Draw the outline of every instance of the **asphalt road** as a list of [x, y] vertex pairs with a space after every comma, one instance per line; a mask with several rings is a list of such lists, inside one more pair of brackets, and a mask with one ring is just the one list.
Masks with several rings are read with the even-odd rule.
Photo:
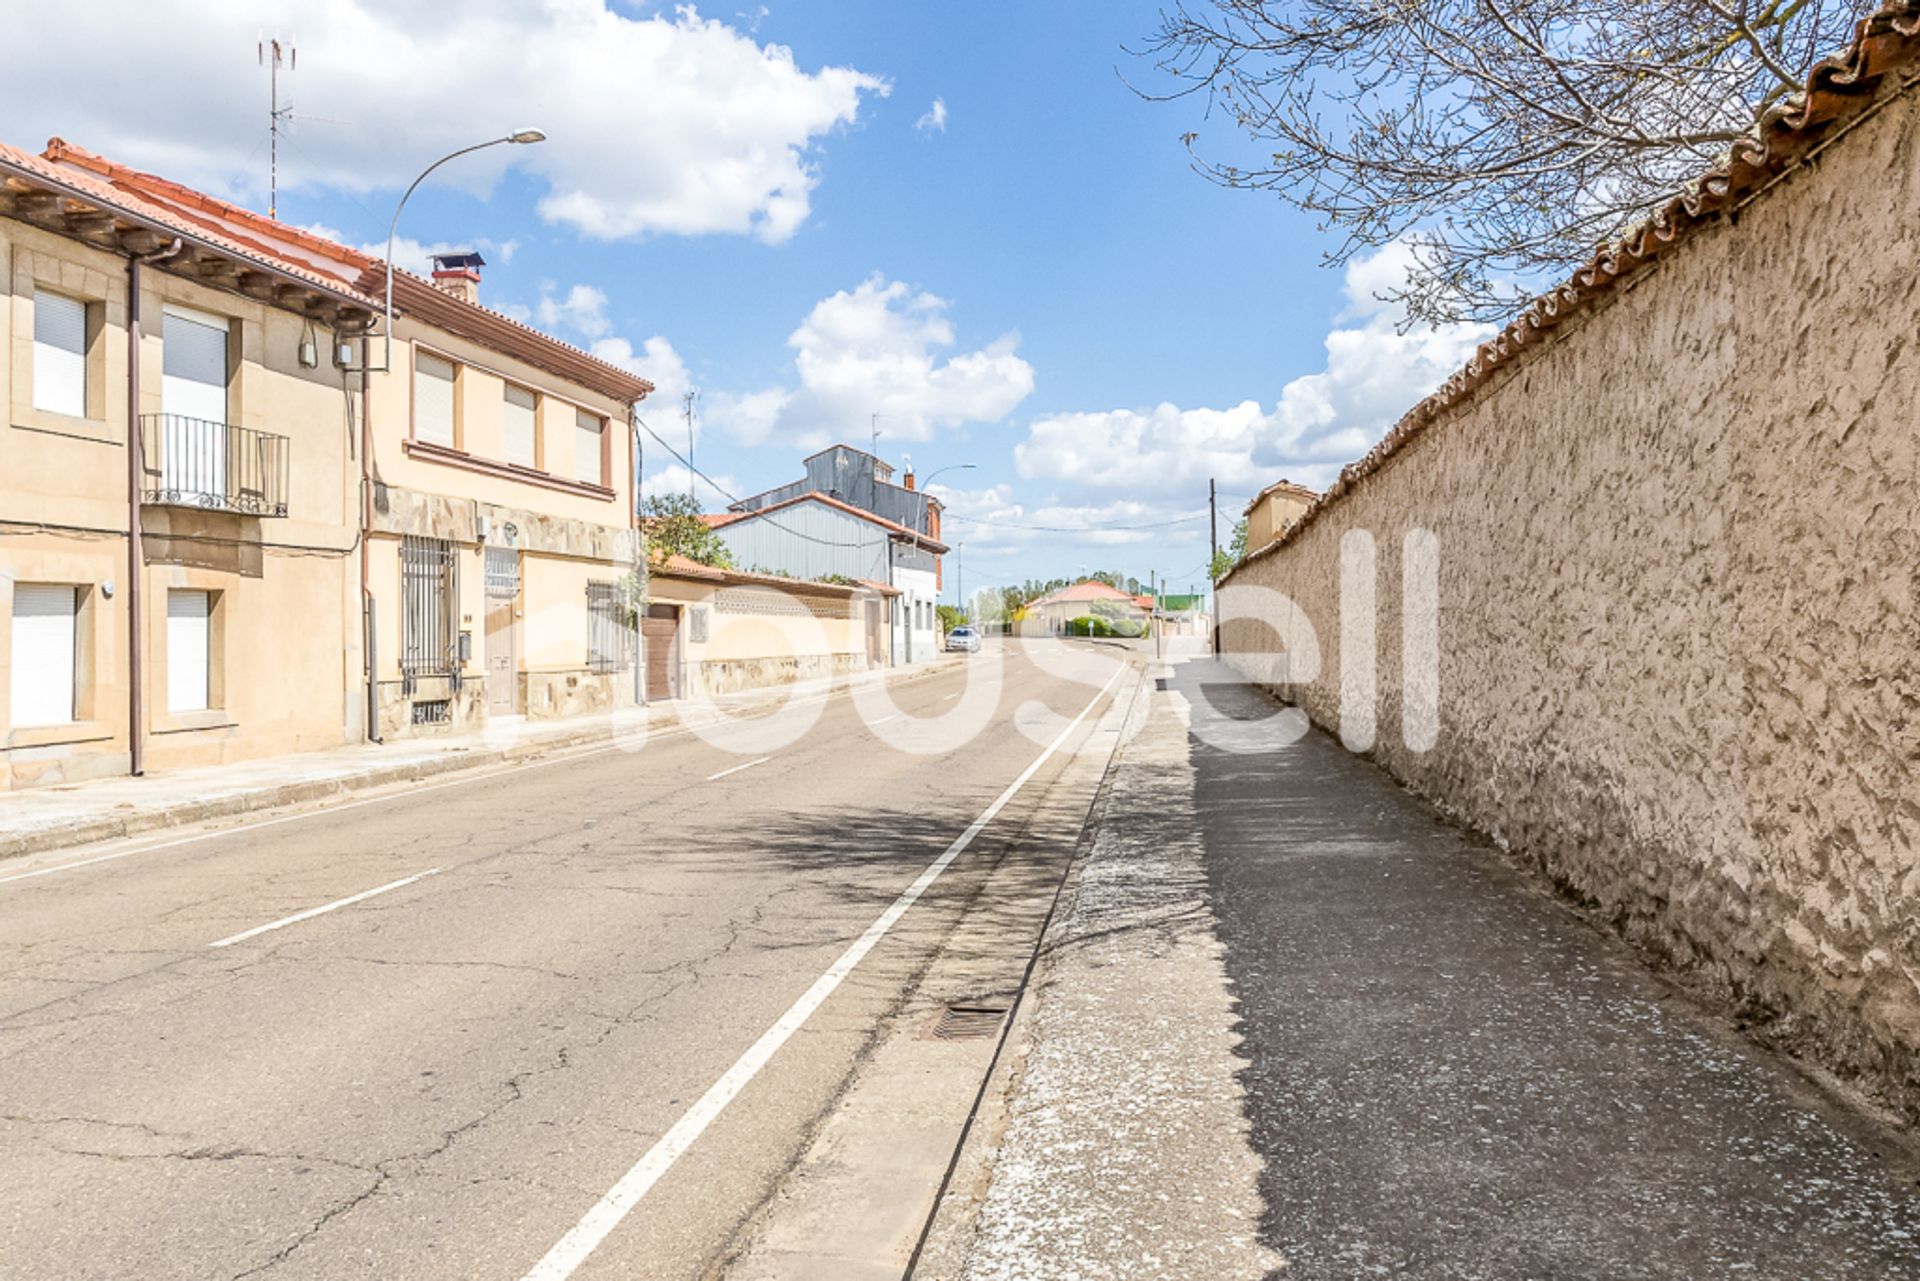
[[[846, 693], [823, 701], [818, 722], [794, 743], [730, 751], [692, 735], [657, 738], [638, 751], [600, 751], [219, 831], [128, 843], [126, 857], [25, 878], [43, 865], [0, 864], [0, 1271], [7, 1281], [107, 1279], [706, 1277], [790, 1166], [895, 1009], [900, 1007], [1105, 705], [1119, 655], [1082, 652], [1072, 659], [992, 654], [890, 690], [899, 710], [862, 713]], [[877, 939], [875, 923], [1057, 739], [1062, 745]], [[887, 744], [943, 716], [981, 726], [930, 752]], [[864, 935], [872, 946], [837, 986], [820, 984]], [[961, 693], [993, 670], [1005, 680], [996, 700]]]

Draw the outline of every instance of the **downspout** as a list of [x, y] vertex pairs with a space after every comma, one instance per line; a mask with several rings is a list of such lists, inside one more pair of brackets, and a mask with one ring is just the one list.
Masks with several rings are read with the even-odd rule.
[[366, 739], [375, 744], [383, 743], [379, 728], [377, 682], [377, 615], [370, 585], [370, 540], [372, 529], [372, 438], [369, 358], [370, 354], [370, 337], [362, 335], [361, 386], [362, 475], [361, 482], [360, 590], [363, 606], [364, 647], [366, 666]]
[[141, 523], [141, 496], [144, 466], [140, 427], [141, 387], [141, 266], [165, 261], [182, 252], [183, 241], [176, 237], [168, 247], [146, 255], [128, 255], [128, 297], [127, 422], [128, 579], [127, 588], [129, 662], [129, 775], [139, 777], [144, 775], [144, 660], [143, 547]]

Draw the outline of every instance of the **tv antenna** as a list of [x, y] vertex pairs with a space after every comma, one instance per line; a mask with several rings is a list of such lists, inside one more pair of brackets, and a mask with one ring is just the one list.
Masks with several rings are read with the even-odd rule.
[[699, 393], [697, 389], [689, 388], [684, 395], [684, 411], [687, 425], [688, 441], [687, 461], [688, 465], [688, 494], [690, 502], [698, 503], [695, 492], [695, 474], [693, 467], [695, 440], [695, 415], [694, 406]]
[[260, 64], [270, 68], [270, 183], [269, 218], [277, 219], [277, 155], [282, 123], [290, 124], [293, 116], [291, 105], [282, 108], [278, 93], [278, 76], [283, 65], [290, 71], [297, 69], [297, 51], [292, 37], [284, 41], [277, 35], [268, 40], [263, 33], [257, 49]]

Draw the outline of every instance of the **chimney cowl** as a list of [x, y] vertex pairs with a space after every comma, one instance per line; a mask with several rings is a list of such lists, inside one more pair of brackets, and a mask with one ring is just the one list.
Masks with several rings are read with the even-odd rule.
[[486, 265], [481, 255], [476, 252], [467, 251], [433, 255], [432, 279], [435, 287], [464, 301], [477, 304], [479, 300], [480, 268]]

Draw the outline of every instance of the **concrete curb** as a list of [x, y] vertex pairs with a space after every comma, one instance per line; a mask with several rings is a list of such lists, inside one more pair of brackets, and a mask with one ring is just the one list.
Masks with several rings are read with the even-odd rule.
[[[1155, 665], [1150, 661], [1142, 665], [1125, 697], [1128, 705], [1119, 722], [1119, 738], [1103, 769], [1045, 927], [1036, 945], [1031, 974], [1018, 999], [981, 1089], [974, 1114], [952, 1159], [947, 1186], [932, 1209], [926, 1233], [905, 1281], [952, 1281], [960, 1275], [974, 1240], [1014, 1101], [1021, 1089], [1033, 1045], [1036, 1014], [1054, 970], [1062, 937], [1070, 930], [1070, 918], [1083, 876], [1107, 816], [1113, 785], [1145, 707], [1141, 700], [1154, 692]], [[1116, 706], [1123, 695], [1116, 690]]]
[[[337, 799], [390, 786], [512, 764], [523, 760], [614, 742], [617, 733], [609, 721], [599, 720], [591, 726], [494, 748], [453, 748], [441, 756], [382, 764], [325, 778], [305, 779], [260, 789], [49, 827], [0, 842], [0, 861], [129, 837], [197, 823]], [[815, 693], [832, 694], [852, 687], [850, 682], [768, 688], [767, 697], [729, 710], [751, 711], [762, 704]], [[908, 684], [960, 666], [959, 661], [935, 660], [878, 681], [884, 685]], [[715, 718], [692, 722], [676, 721], [661, 725], [660, 732], [683, 732]]]

